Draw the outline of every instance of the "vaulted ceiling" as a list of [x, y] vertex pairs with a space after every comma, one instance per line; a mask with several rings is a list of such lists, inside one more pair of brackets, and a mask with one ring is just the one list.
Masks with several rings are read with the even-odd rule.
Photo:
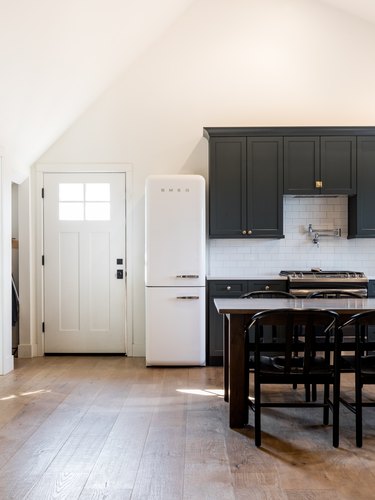
[[[25, 173], [31, 165], [77, 118], [92, 103], [149, 47], [194, 3], [206, 0], [20, 0], [14, 1], [0, 0], [0, 155], [4, 156], [6, 164], [14, 171]], [[375, 1], [366, 0], [321, 0], [325, 3], [375, 23]]]
[[25, 171], [118, 76], [138, 57], [161, 36], [164, 32], [185, 10], [194, 0], [18, 0], [14, 1], [0, 0], [0, 154], [11, 169]]

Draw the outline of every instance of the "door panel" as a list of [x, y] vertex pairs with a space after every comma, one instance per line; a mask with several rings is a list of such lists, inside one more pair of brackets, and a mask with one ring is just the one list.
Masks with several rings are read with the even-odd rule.
[[[125, 315], [126, 297], [125, 252], [125, 173], [45, 173], [44, 178], [44, 291], [45, 353], [125, 353]], [[117, 279], [117, 270], [123, 270], [123, 279]], [[117, 264], [118, 259], [122, 259], [122, 265]]]

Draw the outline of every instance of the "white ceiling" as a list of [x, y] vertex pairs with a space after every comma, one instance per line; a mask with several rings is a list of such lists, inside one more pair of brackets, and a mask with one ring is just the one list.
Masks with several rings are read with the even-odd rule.
[[[204, 0], [20, 0], [14, 1], [0, 0], [0, 154], [11, 169], [26, 173], [29, 167], [75, 120], [135, 60], [162, 35], [165, 30], [193, 3]], [[375, 0], [321, 0], [325, 3], [375, 23]]]
[[195, 0], [18, 0], [14, 1], [0, 0], [0, 152], [9, 168], [24, 172], [71, 124], [137, 57], [157, 40], [162, 34], [185, 10]]

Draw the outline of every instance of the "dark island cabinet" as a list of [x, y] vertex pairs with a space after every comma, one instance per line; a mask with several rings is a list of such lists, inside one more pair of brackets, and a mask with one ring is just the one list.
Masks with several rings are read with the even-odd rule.
[[210, 139], [209, 160], [209, 237], [217, 238], [283, 238], [282, 146], [283, 142], [281, 137], [220, 137]]
[[223, 327], [224, 325], [223, 316], [218, 313], [214, 303], [214, 298], [237, 298], [248, 291], [263, 290], [279, 290], [286, 291], [287, 284], [286, 280], [211, 280], [207, 282], [208, 291], [207, 296], [207, 324], [206, 349], [207, 357], [206, 361], [207, 365], [216, 366], [221, 366], [223, 363]]
[[348, 226], [348, 238], [358, 238], [375, 237], [375, 136], [362, 136], [357, 138], [357, 196], [349, 197], [348, 208], [349, 217]]
[[371, 298], [375, 298], [375, 280], [370, 279], [369, 281], [368, 288], [368, 297]]
[[214, 302], [214, 298], [237, 298], [247, 292], [247, 282], [240, 280], [222, 280], [218, 281], [208, 281], [208, 294], [207, 292], [208, 306], [206, 336], [206, 351], [207, 355], [206, 364], [213, 366], [221, 366], [223, 363], [223, 317], [217, 311]]
[[327, 194], [336, 195], [342, 194], [349, 195], [354, 195], [356, 191], [356, 136], [351, 136], [297, 136], [293, 137], [284, 137], [284, 194], [305, 195]]

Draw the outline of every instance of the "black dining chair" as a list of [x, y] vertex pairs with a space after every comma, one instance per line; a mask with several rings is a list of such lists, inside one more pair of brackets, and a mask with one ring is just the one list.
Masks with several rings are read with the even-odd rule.
[[[337, 447], [339, 443], [339, 407], [340, 385], [340, 370], [337, 362], [340, 351], [336, 324], [339, 316], [334, 311], [315, 309], [275, 309], [258, 313], [253, 316], [251, 326], [255, 326], [254, 353], [254, 400], [249, 399], [249, 404], [255, 415], [255, 446], [261, 446], [261, 413], [263, 408], [270, 407], [323, 407], [323, 422], [326, 426], [329, 421], [329, 408], [333, 413], [333, 446]], [[280, 393], [276, 401], [263, 401], [263, 386], [267, 384], [302, 384], [306, 387], [313, 384], [323, 384], [324, 388], [322, 401], [317, 402], [303, 401], [280, 401]], [[272, 349], [278, 351], [278, 355], [273, 357], [271, 363], [266, 364], [262, 362], [263, 353], [269, 351], [271, 346], [268, 342], [264, 342], [262, 331], [264, 326], [283, 326], [285, 330], [285, 336], [276, 338], [277, 342], [272, 342]], [[297, 342], [294, 333], [297, 328], [304, 332]], [[323, 356], [316, 357], [317, 344], [319, 344], [319, 350], [323, 352]], [[333, 388], [333, 397], [332, 402], [329, 396], [331, 384]], [[332, 350], [334, 354], [334, 363], [330, 363], [330, 357]], [[300, 352], [298, 358], [294, 355], [296, 351]]]
[[[251, 291], [241, 295], [239, 298], [247, 299], [268, 298], [291, 298], [295, 300], [296, 296], [288, 292], [280, 290], [257, 290], [255, 291]], [[227, 402], [228, 399], [229, 389], [228, 361], [228, 355], [226, 352], [224, 355], [224, 398]], [[254, 364], [253, 360], [253, 356], [249, 353], [249, 369], [252, 371]], [[276, 337], [276, 328], [272, 328], [271, 333], [272, 337]], [[228, 339], [224, 340], [224, 344], [227, 344], [227, 340]], [[265, 362], [269, 362], [264, 356]], [[229, 350], [226, 347], [225, 350]], [[249, 339], [251, 336], [249, 334]], [[307, 388], [307, 393], [309, 391]], [[293, 387], [296, 388], [296, 386]]]
[[362, 409], [365, 407], [375, 407], [375, 399], [363, 401], [363, 385], [375, 385], [375, 340], [371, 334], [375, 331], [375, 311], [368, 311], [356, 314], [338, 328], [343, 339], [341, 346], [344, 351], [345, 347], [345, 330], [354, 326], [355, 332], [355, 346], [353, 354], [341, 354], [342, 359], [341, 364], [350, 369], [354, 372], [354, 380], [355, 392], [354, 401], [341, 397], [340, 400], [343, 405], [355, 414], [356, 428], [356, 447], [362, 447], [363, 441], [363, 413]]
[[[363, 298], [362, 296], [355, 292], [349, 290], [337, 289], [322, 289], [310, 292], [306, 297], [307, 299], [316, 298]], [[315, 401], [317, 396], [316, 395], [316, 387], [313, 386], [311, 390], [312, 394], [312, 400]], [[346, 371], [351, 371], [348, 365]], [[345, 361], [343, 361], [342, 365], [345, 365]]]
[[351, 298], [349, 297], [356, 298], [362, 298], [362, 296], [355, 292], [349, 291], [350, 290], [336, 289], [327, 289], [323, 290], [319, 290], [311, 292], [305, 297], [308, 298]]
[[[248, 292], [240, 296], [240, 298], [256, 299], [259, 298], [272, 298], [270, 299], [285, 298], [296, 299], [297, 297], [291, 293], [285, 291], [275, 290], [260, 290]], [[271, 338], [275, 339], [278, 334], [278, 329], [276, 325], [275, 325], [262, 329], [262, 335], [264, 335], [267, 328], [271, 328]], [[272, 356], [272, 352], [268, 353], [264, 353], [262, 357], [262, 363], [269, 363]], [[254, 359], [252, 353], [250, 353], [249, 358], [249, 369], [253, 371], [254, 365]], [[308, 385], [305, 389], [305, 393], [306, 401], [310, 401], [310, 388]], [[249, 338], [251, 343], [252, 337], [251, 332], [249, 330]], [[297, 389], [297, 385], [293, 383], [293, 389]], [[299, 334], [297, 330], [295, 334], [297, 338]], [[299, 353], [295, 352], [295, 357], [297, 357]], [[279, 328], [279, 335], [280, 333], [280, 326]]]

